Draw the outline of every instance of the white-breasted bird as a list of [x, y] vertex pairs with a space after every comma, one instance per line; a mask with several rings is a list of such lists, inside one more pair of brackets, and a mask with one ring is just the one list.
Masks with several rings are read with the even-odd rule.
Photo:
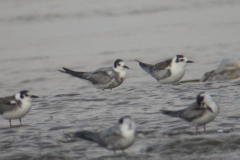
[[185, 68], [188, 62], [189, 63], [193, 63], [193, 61], [189, 61], [185, 56], [181, 55], [176, 55], [174, 58], [166, 60], [167, 61], [160, 62], [154, 65], [144, 63], [137, 60], [135, 61], [139, 62], [140, 67], [145, 71], [151, 75], [153, 77], [160, 83], [164, 84], [175, 83], [177, 82], [184, 76], [185, 72]]
[[109, 150], [113, 150], [115, 154], [116, 152], [116, 150], [122, 150], [123, 153], [125, 151], [123, 150], [129, 147], [134, 143], [136, 135], [136, 125], [134, 121], [132, 120], [130, 116], [125, 116], [121, 118], [120, 118], [117, 125], [111, 127], [107, 129], [103, 130], [99, 132], [82, 131], [78, 132], [75, 133], [75, 136], [81, 138], [98, 143], [101, 146]]
[[196, 130], [198, 131], [198, 126], [204, 126], [204, 131], [206, 131], [206, 124], [214, 120], [217, 115], [219, 111], [219, 107], [218, 105], [211, 97], [207, 92], [202, 92], [198, 94], [196, 98], [196, 102], [192, 103], [188, 108], [180, 110], [174, 111], [165, 110], [161, 110], [162, 113], [173, 117], [178, 117], [183, 119], [195, 126], [196, 126]]
[[124, 61], [120, 59], [117, 59], [114, 63], [113, 67], [106, 67], [100, 68], [92, 72], [77, 72], [63, 67], [63, 70], [59, 70], [60, 72], [72, 75], [72, 76], [77, 77], [81, 79], [85, 80], [93, 85], [95, 88], [104, 90], [105, 89], [111, 89], [117, 87], [122, 84], [125, 79], [127, 75], [127, 69], [129, 69], [130, 68], [126, 66]]
[[1, 98], [0, 99], [0, 113], [4, 119], [10, 120], [9, 121], [11, 127], [11, 120], [14, 119], [19, 119], [20, 123], [21, 124], [22, 124], [21, 119], [23, 117], [27, 114], [28, 114], [32, 107], [32, 102], [31, 104], [32, 98], [38, 98], [38, 96], [33, 95], [29, 94], [29, 91], [25, 90], [21, 91], [20, 92], [13, 96], [9, 96]]

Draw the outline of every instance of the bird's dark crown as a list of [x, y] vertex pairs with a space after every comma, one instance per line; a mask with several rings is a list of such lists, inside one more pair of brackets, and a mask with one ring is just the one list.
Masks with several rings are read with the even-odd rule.
[[123, 116], [125, 117], [120, 118], [118, 122], [120, 123], [118, 124], [123, 124], [125, 118], [127, 118], [131, 119], [131, 117], [129, 116]]
[[123, 61], [122, 59], [117, 59], [114, 63], [114, 68], [116, 68], [119, 64], [119, 63]]
[[204, 96], [202, 94], [206, 92], [202, 92], [198, 94], [196, 100], [198, 105], [200, 105], [203, 100], [204, 100]]
[[184, 61], [182, 59], [185, 57], [182, 55], [176, 55], [177, 59], [176, 60], [176, 62]]
[[20, 98], [23, 99], [25, 95], [28, 95], [26, 94], [30, 91], [26, 90], [22, 90], [24, 91], [20, 91]]

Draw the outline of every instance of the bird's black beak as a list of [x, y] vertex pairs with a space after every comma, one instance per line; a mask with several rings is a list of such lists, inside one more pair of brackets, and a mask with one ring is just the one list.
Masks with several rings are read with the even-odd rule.
[[32, 95], [31, 94], [31, 98], [40, 98], [38, 96]]
[[212, 109], [208, 106], [207, 105], [207, 109], [211, 112], [213, 113]]
[[128, 66], [124, 65], [123, 67], [129, 69], [130, 69]]
[[195, 63], [192, 61], [188, 61], [185, 63]]

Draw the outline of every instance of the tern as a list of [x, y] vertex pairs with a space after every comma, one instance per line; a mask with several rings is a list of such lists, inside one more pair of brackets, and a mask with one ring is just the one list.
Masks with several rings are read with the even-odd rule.
[[120, 118], [117, 125], [111, 127], [107, 129], [103, 130], [99, 132], [82, 131], [78, 132], [75, 133], [76, 137], [78, 137], [91, 141], [98, 143], [101, 146], [109, 150], [113, 150], [115, 154], [116, 152], [116, 150], [122, 150], [123, 153], [125, 151], [123, 150], [129, 147], [134, 143], [136, 136], [136, 125], [134, 121], [132, 120], [130, 116], [125, 116], [121, 118]]
[[9, 120], [10, 126], [11, 128], [11, 120], [14, 119], [19, 119], [20, 123], [21, 124], [22, 124], [21, 119], [23, 117], [31, 111], [32, 105], [31, 100], [32, 102], [32, 98], [38, 98], [38, 96], [33, 95], [29, 94], [29, 91], [25, 90], [21, 91], [20, 92], [13, 96], [9, 96], [1, 98], [0, 99], [0, 113], [4, 119], [5, 119]]
[[94, 86], [95, 88], [104, 90], [105, 89], [110, 89], [117, 87], [122, 84], [125, 79], [127, 75], [127, 69], [129, 69], [130, 68], [126, 66], [124, 61], [120, 59], [117, 59], [114, 63], [113, 67], [106, 67], [100, 68], [92, 72], [79, 72], [71, 70], [67, 68], [63, 67], [63, 70], [58, 70], [63, 73], [69, 74], [72, 76], [85, 80]]
[[176, 55], [174, 58], [166, 60], [167, 61], [160, 62], [154, 65], [144, 63], [137, 60], [134, 61], [140, 62], [139, 63], [140, 67], [146, 72], [156, 79], [159, 83], [164, 84], [176, 83], [177, 82], [184, 76], [185, 72], [185, 68], [188, 62], [189, 63], [193, 63], [193, 61], [189, 61], [185, 56], [181, 55]]
[[204, 126], [204, 131], [206, 131], [206, 124], [214, 120], [217, 115], [219, 111], [219, 107], [217, 104], [211, 97], [207, 92], [202, 92], [197, 95], [196, 102], [192, 103], [188, 108], [180, 110], [175, 111], [165, 110], [161, 110], [162, 113], [173, 117], [179, 117], [190, 123], [195, 126], [196, 126], [196, 130], [198, 133], [198, 126]]

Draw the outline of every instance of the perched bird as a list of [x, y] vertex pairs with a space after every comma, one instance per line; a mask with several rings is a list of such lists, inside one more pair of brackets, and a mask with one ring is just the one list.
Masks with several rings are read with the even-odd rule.
[[214, 119], [217, 115], [219, 111], [219, 107], [216, 102], [214, 102], [209, 94], [205, 92], [202, 92], [198, 94], [196, 98], [196, 102], [192, 103], [188, 108], [180, 110], [174, 111], [165, 110], [161, 110], [162, 113], [173, 117], [179, 117], [196, 126], [196, 130], [198, 131], [198, 126], [204, 126], [204, 131], [206, 131], [206, 129], [205, 125], [210, 122], [214, 120]]
[[164, 84], [175, 83], [177, 82], [184, 76], [185, 72], [185, 68], [188, 62], [189, 63], [193, 63], [192, 61], [188, 61], [186, 57], [182, 55], [176, 55], [173, 59], [169, 59], [165, 61], [155, 64], [156, 65], [146, 64], [145, 63], [135, 60], [140, 63], [139, 64], [142, 69], [151, 75], [160, 83]]
[[205, 73], [201, 80], [201, 82], [209, 81], [234, 80], [239, 79], [240, 77], [240, 52], [232, 55], [229, 55], [223, 58], [219, 64], [217, 69], [215, 70], [210, 71]]
[[120, 118], [117, 125], [114, 126], [107, 129], [103, 130], [99, 132], [79, 131], [81, 132], [75, 132], [75, 136], [78, 137], [91, 141], [98, 143], [101, 146], [109, 150], [113, 150], [115, 154], [116, 152], [116, 150], [122, 150], [123, 153], [125, 151], [123, 150], [129, 147], [134, 143], [136, 135], [136, 127], [135, 123], [131, 118], [130, 116], [125, 116], [121, 118]]
[[124, 61], [120, 59], [117, 59], [114, 63], [113, 67], [106, 67], [100, 68], [92, 72], [78, 72], [68, 69], [64, 67], [63, 68], [64, 71], [60, 70], [59, 71], [63, 73], [66, 73], [79, 78], [87, 81], [92, 84], [95, 88], [100, 89], [111, 89], [117, 87], [122, 84], [125, 79], [127, 75], [127, 69], [129, 69], [130, 68], [126, 66]]
[[30, 91], [25, 90], [21, 91], [13, 96], [11, 96], [0, 98], [0, 113], [4, 119], [10, 120], [9, 121], [11, 127], [11, 120], [14, 119], [19, 119], [21, 125], [22, 124], [21, 119], [21, 118], [27, 114], [28, 114], [32, 107], [32, 106], [31, 102], [32, 98], [38, 98], [38, 96], [30, 95], [29, 92]]

